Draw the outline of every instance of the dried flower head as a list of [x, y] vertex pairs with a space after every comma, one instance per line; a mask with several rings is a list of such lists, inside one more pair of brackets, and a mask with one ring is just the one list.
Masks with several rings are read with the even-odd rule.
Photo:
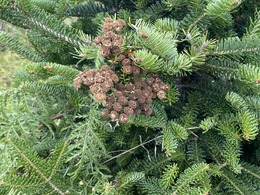
[[145, 110], [145, 114], [148, 116], [150, 116], [152, 113], [153, 111], [150, 107], [146, 112]]
[[105, 39], [102, 40], [102, 45], [106, 47], [111, 47], [112, 45], [111, 39], [109, 38]]
[[110, 114], [110, 117], [112, 121], [114, 121], [118, 119], [118, 112], [114, 110], [112, 110]]
[[116, 74], [112, 74], [111, 77], [111, 78], [113, 81], [113, 82], [117, 83], [119, 80], [118, 76]]
[[99, 93], [94, 94], [94, 97], [97, 102], [104, 102], [106, 99], [106, 94], [102, 92], [97, 92]]
[[136, 101], [132, 100], [131, 99], [128, 103], [129, 107], [133, 109], [136, 109], [138, 107], [138, 103]]
[[125, 66], [129, 66], [131, 63], [131, 59], [130, 58], [126, 58], [122, 61], [122, 65]]
[[130, 66], [123, 66], [123, 72], [127, 74], [132, 74], [132, 67]]
[[119, 121], [122, 123], [127, 123], [128, 119], [128, 117], [125, 113], [121, 113], [119, 116]]
[[113, 105], [113, 109], [116, 111], [120, 112], [121, 111], [123, 107], [122, 106], [119, 102], [115, 102]]
[[140, 68], [136, 66], [132, 66], [133, 72], [134, 75], [139, 74], [140, 74]]
[[125, 89], [128, 91], [132, 91], [134, 89], [134, 85], [131, 83], [129, 83], [125, 85]]
[[106, 118], [108, 116], [109, 112], [110, 111], [106, 108], [102, 110], [101, 113], [102, 118]]
[[122, 105], [126, 105], [128, 102], [127, 98], [125, 96], [121, 96], [118, 98], [118, 102]]
[[125, 88], [125, 86], [121, 83], [120, 83], [116, 85], [116, 89], [119, 91], [123, 91]]
[[157, 91], [157, 96], [159, 99], [163, 99], [167, 96], [166, 95], [165, 91], [161, 90], [158, 92]]
[[123, 109], [125, 114], [129, 116], [130, 115], [134, 113], [132, 112], [134, 112], [132, 108], [128, 107], [126, 107]]
[[77, 89], [78, 89], [82, 86], [81, 85], [82, 82], [80, 78], [76, 77], [73, 82], [74, 87]]
[[136, 115], [140, 115], [142, 111], [140, 110], [142, 109], [136, 108], [138, 109], [134, 109], [135, 116]]
[[108, 57], [109, 56], [111, 52], [109, 47], [102, 47], [100, 52], [103, 57]]

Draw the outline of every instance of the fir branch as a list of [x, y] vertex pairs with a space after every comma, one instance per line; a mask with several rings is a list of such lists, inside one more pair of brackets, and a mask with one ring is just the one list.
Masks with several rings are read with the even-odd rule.
[[11, 37], [6, 33], [2, 31], [1, 33], [0, 31], [0, 41], [4, 42], [7, 46], [21, 55], [33, 61], [40, 62], [40, 61], [44, 61], [42, 57], [41, 57], [36, 53], [37, 52], [30, 49], [30, 48], [26, 46], [22, 43], [14, 38]]

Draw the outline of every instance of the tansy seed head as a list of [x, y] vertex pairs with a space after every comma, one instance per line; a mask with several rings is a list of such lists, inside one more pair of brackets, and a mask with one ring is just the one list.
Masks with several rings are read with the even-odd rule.
[[118, 98], [118, 102], [122, 105], [126, 105], [128, 102], [127, 98], [125, 96], [121, 96]]
[[113, 122], [115, 120], [118, 119], [118, 112], [114, 110], [112, 110], [110, 114], [110, 117]]
[[157, 96], [159, 99], [163, 99], [167, 96], [166, 95], [165, 91], [161, 90], [158, 92], [157, 91]]
[[120, 103], [116, 102], [113, 104], [113, 109], [118, 112], [120, 112], [122, 109], [122, 105]]
[[109, 112], [110, 111], [106, 108], [102, 110], [101, 113], [102, 118], [106, 118], [108, 116]]
[[125, 113], [121, 113], [119, 116], [119, 121], [122, 123], [127, 123], [128, 119], [128, 117]]
[[104, 102], [106, 99], [106, 94], [101, 92], [97, 92], [99, 93], [94, 94], [94, 97], [97, 102]]
[[129, 107], [133, 109], [136, 109], [138, 105], [136, 101], [132, 100], [131, 99], [128, 103]]
[[132, 67], [127, 65], [124, 65], [123, 68], [123, 72], [127, 74], [132, 74]]
[[134, 113], [132, 112], [134, 112], [132, 108], [128, 107], [126, 107], [123, 109], [125, 114], [129, 116], [130, 115]]

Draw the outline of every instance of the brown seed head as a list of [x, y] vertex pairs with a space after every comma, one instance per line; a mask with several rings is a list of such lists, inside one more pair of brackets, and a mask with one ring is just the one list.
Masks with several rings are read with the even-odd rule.
[[149, 37], [149, 35], [143, 32], [140, 32], [140, 35], [145, 39]]
[[103, 57], [108, 57], [110, 55], [110, 51], [111, 52], [109, 47], [102, 47], [100, 52]]
[[142, 111], [140, 110], [142, 109], [137, 108], [133, 110], [135, 111], [133, 112], [137, 115], [140, 115]]
[[122, 105], [126, 105], [128, 102], [127, 98], [125, 96], [121, 96], [118, 98], [118, 102]]
[[115, 102], [113, 105], [113, 109], [118, 112], [120, 112], [122, 110], [122, 106], [119, 102]]
[[106, 47], [111, 47], [112, 45], [111, 39], [109, 38], [107, 39], [103, 39], [102, 41], [102, 45]]
[[134, 113], [132, 112], [134, 112], [132, 108], [128, 107], [126, 107], [123, 109], [125, 114], [129, 116], [130, 115]]
[[73, 82], [74, 87], [77, 89], [78, 89], [82, 86], [81, 85], [82, 82], [80, 78], [76, 77]]
[[108, 96], [106, 100], [108, 102], [114, 103], [115, 101], [115, 97], [111, 95], [112, 96]]
[[152, 85], [154, 83], [155, 79], [154, 77], [149, 77], [146, 81], [148, 85]]
[[100, 70], [103, 71], [110, 71], [112, 69], [107, 65], [105, 65], [101, 67]]
[[142, 87], [142, 83], [140, 82], [135, 82], [134, 86], [136, 90], [137, 89], [141, 89]]
[[119, 80], [119, 79], [117, 75], [116, 74], [112, 74], [111, 77], [111, 78], [116, 84]]
[[119, 116], [119, 121], [122, 123], [127, 123], [128, 119], [128, 117], [125, 113], [121, 113]]
[[160, 91], [160, 85], [157, 83], [153, 83], [152, 85], [153, 91], [158, 92]]
[[114, 110], [112, 110], [110, 114], [110, 117], [112, 121], [114, 121], [118, 119], [118, 112]]
[[157, 96], [159, 99], [163, 99], [167, 96], [166, 95], [165, 91], [161, 90], [158, 92], [157, 91]]
[[101, 113], [102, 118], [106, 118], [108, 116], [109, 112], [110, 111], [106, 108], [102, 110]]
[[142, 103], [142, 108], [145, 112], [146, 111], [150, 108], [149, 105], [144, 103], [143, 105]]
[[131, 83], [129, 83], [125, 85], [125, 89], [128, 91], [132, 91], [134, 89], [134, 85]]
[[136, 100], [137, 98], [138, 97], [134, 94], [130, 94], [129, 96], [129, 100]]
[[152, 113], [153, 111], [150, 107], [146, 112], [145, 110], [145, 114], [148, 116], [150, 116]]
[[132, 67], [130, 66], [125, 66], [127, 65], [123, 66], [123, 72], [127, 74], [132, 74]]
[[129, 66], [131, 63], [131, 59], [130, 58], [126, 58], [122, 61], [122, 65], [125, 66]]
[[120, 54], [116, 57], [116, 61], [120, 61], [119, 62], [124, 60], [125, 59], [125, 55], [121, 54]]
[[113, 23], [104, 23], [103, 27], [103, 31], [106, 32], [111, 31], [113, 28]]
[[116, 85], [116, 89], [119, 91], [123, 91], [125, 88], [125, 86], [121, 83], [120, 83]]
[[117, 22], [122, 26], [126, 26], [126, 24], [124, 20], [120, 19], [118, 19]]
[[134, 76], [135, 75], [140, 74], [140, 68], [136, 66], [132, 66]]
[[146, 99], [143, 97], [138, 97], [138, 103], [143, 104], [145, 103]]
[[112, 49], [112, 53], [119, 55], [121, 52], [121, 51], [120, 47], [116, 46], [113, 46]]
[[115, 91], [114, 90], [114, 95], [118, 98], [122, 96], [123, 96], [123, 95], [122, 91], [117, 91], [119, 90]]
[[136, 101], [132, 100], [131, 99], [128, 103], [129, 107], [133, 109], [136, 109], [138, 105], [138, 103]]
[[108, 109], [110, 109], [114, 106], [113, 105], [112, 101], [108, 101], [107, 100], [106, 105], [105, 107]]
[[100, 85], [98, 84], [93, 84], [95, 85], [91, 85], [90, 87], [90, 91], [92, 94], [96, 94], [99, 90], [100, 92]]
[[101, 92], [97, 92], [99, 93], [94, 94], [94, 97], [97, 102], [104, 102], [106, 99], [106, 94]]
[[113, 19], [111, 18], [105, 18], [105, 23], [113, 23]]

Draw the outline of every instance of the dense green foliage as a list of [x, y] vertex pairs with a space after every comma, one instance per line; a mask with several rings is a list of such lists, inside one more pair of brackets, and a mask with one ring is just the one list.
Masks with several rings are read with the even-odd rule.
[[[245, 1], [235, 0], [138, 0], [134, 1], [114, 0], [0, 0], [0, 18], [26, 30], [28, 45], [6, 32], [0, 32], [0, 42], [32, 61], [23, 70], [16, 73], [15, 78], [16, 88], [0, 91], [0, 165], [0, 194], [108, 194], [170, 194], [174, 195], [225, 194], [260, 195], [260, 137], [259, 133], [260, 115], [260, 21], [259, 2], [252, 0]], [[109, 16], [115, 20], [122, 19], [127, 23], [121, 32], [123, 39], [120, 49], [121, 54], [128, 54], [136, 64], [147, 72], [144, 78], [149, 77], [156, 72], [162, 81], [170, 85], [170, 89], [166, 91], [165, 98], [153, 100], [150, 106], [153, 110], [152, 114], [131, 115], [126, 123], [102, 118], [101, 114], [104, 104], [96, 101], [88, 87], [75, 88], [75, 78], [84, 70], [98, 70], [106, 65], [110, 66], [123, 84], [132, 79], [131, 75], [126, 76], [120, 68], [122, 63], [116, 62], [117, 54], [104, 57], [101, 46], [94, 43], [96, 37], [103, 35], [102, 25]]]

